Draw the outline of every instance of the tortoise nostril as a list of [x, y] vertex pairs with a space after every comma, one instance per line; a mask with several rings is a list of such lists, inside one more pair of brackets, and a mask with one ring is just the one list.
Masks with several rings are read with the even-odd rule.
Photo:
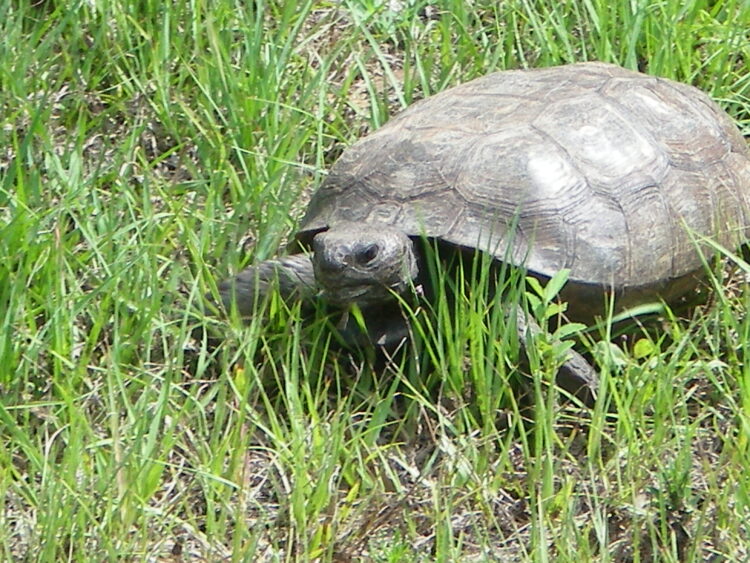
[[356, 262], [360, 265], [367, 265], [377, 258], [380, 251], [379, 245], [375, 244], [370, 244], [358, 250], [355, 254], [355, 258]]

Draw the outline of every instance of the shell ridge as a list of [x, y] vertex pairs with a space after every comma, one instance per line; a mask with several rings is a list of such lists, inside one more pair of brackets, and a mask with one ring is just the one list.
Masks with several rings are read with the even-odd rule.
[[325, 223], [343, 220], [392, 223], [414, 237], [425, 233], [464, 247], [493, 251], [498, 258], [528, 259], [541, 275], [553, 274], [559, 266], [571, 268], [571, 280], [582, 285], [611, 287], [617, 291], [662, 285], [701, 269], [702, 263], [693, 255], [683, 222], [724, 244], [736, 238], [720, 233], [723, 223], [738, 221], [750, 237], [750, 155], [740, 144], [741, 135], [722, 109], [696, 88], [598, 62], [529, 71], [518, 70], [492, 74], [419, 101], [347, 151], [312, 200], [303, 228], [324, 229]]

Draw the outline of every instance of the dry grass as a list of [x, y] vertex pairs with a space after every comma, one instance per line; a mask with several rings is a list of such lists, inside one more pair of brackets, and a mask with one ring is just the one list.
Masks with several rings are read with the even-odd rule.
[[[580, 342], [601, 369], [607, 389], [595, 410], [579, 410], [543, 393], [530, 412], [518, 406], [511, 382], [520, 375], [502, 314], [488, 315], [480, 280], [459, 307], [418, 317], [427, 335], [383, 369], [368, 352], [352, 353], [338, 348], [323, 311], [308, 318], [275, 302], [248, 326], [195, 314], [204, 294], [248, 261], [272, 256], [292, 232], [310, 193], [345, 147], [418, 98], [495, 69], [601, 59], [694, 83], [710, 93], [750, 132], [750, 9], [739, 1], [638, 3], [572, 2], [403, 2], [135, 3], [94, 2], [16, 2], [0, 7], [0, 428], [0, 558], [23, 561], [97, 560], [153, 561], [284, 560], [373, 561], [742, 561], [748, 559], [750, 392], [747, 263], [732, 257], [727, 271], [716, 271], [711, 302], [683, 318], [669, 315], [622, 338]], [[225, 337], [215, 348], [194, 339], [192, 329], [208, 325]], [[538, 372], [553, 373], [558, 357], [539, 357]]]

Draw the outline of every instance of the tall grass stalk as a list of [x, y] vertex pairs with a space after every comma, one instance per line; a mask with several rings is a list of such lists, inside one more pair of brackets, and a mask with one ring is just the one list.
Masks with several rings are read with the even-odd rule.
[[[732, 255], [727, 270], [714, 270], [711, 302], [686, 317], [672, 314], [623, 336], [604, 329], [560, 338], [542, 334], [523, 369], [509, 303], [527, 302], [542, 320], [558, 306], [544, 288], [528, 293], [523, 274], [471, 259], [460, 266], [433, 260], [434, 298], [404, 305], [416, 343], [384, 362], [372, 352], [341, 348], [333, 311], [309, 312], [271, 298], [248, 323], [212, 317], [200, 310], [218, 282], [250, 262], [271, 256], [289, 239], [312, 192], [344, 147], [423, 96], [493, 70], [599, 59], [696, 84], [724, 106], [746, 135], [750, 132], [750, 5], [740, 0], [665, 2], [442, 1], [158, 2], [0, 2], [0, 499], [0, 557], [5, 560], [43, 561], [128, 560], [492, 560], [746, 560], [748, 553], [750, 389], [747, 263]], [[595, 359], [603, 378], [602, 396], [593, 410], [577, 409], [549, 385], [568, 341]]]

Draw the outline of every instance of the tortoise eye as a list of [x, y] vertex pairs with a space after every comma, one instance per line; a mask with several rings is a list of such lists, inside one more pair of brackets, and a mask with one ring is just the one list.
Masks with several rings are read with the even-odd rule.
[[355, 256], [356, 262], [360, 265], [367, 265], [377, 258], [379, 253], [380, 249], [377, 244], [370, 244], [358, 250]]

